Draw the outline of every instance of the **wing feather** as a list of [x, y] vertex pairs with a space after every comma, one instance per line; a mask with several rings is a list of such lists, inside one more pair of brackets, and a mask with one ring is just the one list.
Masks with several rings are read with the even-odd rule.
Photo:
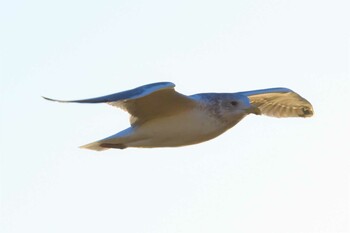
[[44, 98], [48, 100], [53, 101], [65, 103], [109, 103], [114, 102], [123, 101], [140, 98], [160, 90], [170, 88], [174, 88], [175, 86], [176, 85], [170, 82], [157, 82], [159, 83], [154, 83], [146, 85], [141, 86], [133, 89], [116, 93], [99, 97], [85, 99], [75, 100], [60, 100], [43, 97]]
[[251, 91], [241, 92], [239, 93], [245, 95], [250, 99], [251, 104], [259, 108], [262, 114], [274, 117], [311, 117], [313, 114], [313, 108], [310, 102], [305, 99], [295, 92], [287, 88], [272, 88], [268, 89], [264, 89]]
[[158, 83], [154, 83], [142, 86], [129, 90], [109, 95], [93, 98], [86, 99], [65, 101], [63, 100], [59, 100], [43, 97], [48, 100], [66, 103], [107, 103], [113, 106], [118, 107], [126, 111], [131, 115], [130, 122], [133, 125], [139, 125], [157, 116], [165, 117], [184, 110], [195, 105], [194, 101], [186, 96], [179, 93], [174, 90], [175, 85], [170, 82], [160, 82]]

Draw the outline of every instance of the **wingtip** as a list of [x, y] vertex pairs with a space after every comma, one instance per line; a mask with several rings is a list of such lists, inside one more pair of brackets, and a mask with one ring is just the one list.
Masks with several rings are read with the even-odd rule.
[[64, 103], [69, 101], [64, 101], [50, 98], [44, 96], [40, 96], [44, 99], [50, 101]]
[[41, 96], [43, 99], [51, 101], [55, 101], [53, 99], [43, 96]]
[[302, 114], [300, 116], [305, 118], [312, 117], [314, 115], [314, 111], [312, 107], [304, 107], [300, 110], [302, 110]]

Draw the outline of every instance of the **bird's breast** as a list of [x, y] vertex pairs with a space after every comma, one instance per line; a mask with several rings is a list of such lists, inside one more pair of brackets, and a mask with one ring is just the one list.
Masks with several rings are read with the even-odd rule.
[[201, 109], [195, 109], [179, 113], [175, 115], [154, 119], [143, 124], [137, 130], [139, 135], [141, 135], [145, 138], [155, 141], [162, 146], [179, 146], [193, 144], [205, 141], [213, 138], [221, 134], [229, 128], [225, 123], [214, 117]]

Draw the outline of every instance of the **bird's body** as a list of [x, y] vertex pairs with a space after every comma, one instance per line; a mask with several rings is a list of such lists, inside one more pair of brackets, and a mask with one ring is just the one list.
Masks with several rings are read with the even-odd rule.
[[[155, 146], [160, 147], [174, 147], [194, 144], [209, 140], [219, 135], [240, 121], [246, 114], [244, 113], [230, 119], [230, 123], [221, 118], [216, 116], [214, 112], [211, 113], [204, 104], [200, 104], [186, 111], [180, 111], [175, 114], [167, 116], [155, 118], [145, 122], [142, 124], [137, 126], [133, 126], [115, 135], [103, 140], [105, 144], [101, 146], [112, 146], [113, 144], [117, 147], [125, 148], [126, 147], [141, 147], [150, 148]], [[88, 148], [96, 144], [94, 143], [84, 146]]]
[[145, 148], [160, 147], [174, 147], [195, 144], [209, 140], [218, 136], [236, 124], [250, 113], [271, 115], [278, 117], [306, 117], [311, 116], [313, 112], [311, 104], [297, 94], [286, 88], [278, 88], [236, 93], [206, 93], [187, 96], [180, 94], [173, 89], [175, 85], [167, 82], [146, 85], [130, 90], [106, 96], [89, 99], [73, 101], [58, 101], [62, 102], [95, 103], [105, 102], [126, 110], [131, 114], [130, 123], [130, 127], [116, 134], [104, 139], [82, 146], [82, 148], [90, 149], [99, 151], [111, 148], [123, 149], [129, 147], [141, 147]]

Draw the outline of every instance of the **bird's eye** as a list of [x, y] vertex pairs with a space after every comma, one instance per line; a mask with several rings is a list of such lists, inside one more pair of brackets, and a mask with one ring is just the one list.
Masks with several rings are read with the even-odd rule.
[[236, 101], [232, 101], [230, 102], [232, 106], [237, 106], [238, 104], [238, 102]]

